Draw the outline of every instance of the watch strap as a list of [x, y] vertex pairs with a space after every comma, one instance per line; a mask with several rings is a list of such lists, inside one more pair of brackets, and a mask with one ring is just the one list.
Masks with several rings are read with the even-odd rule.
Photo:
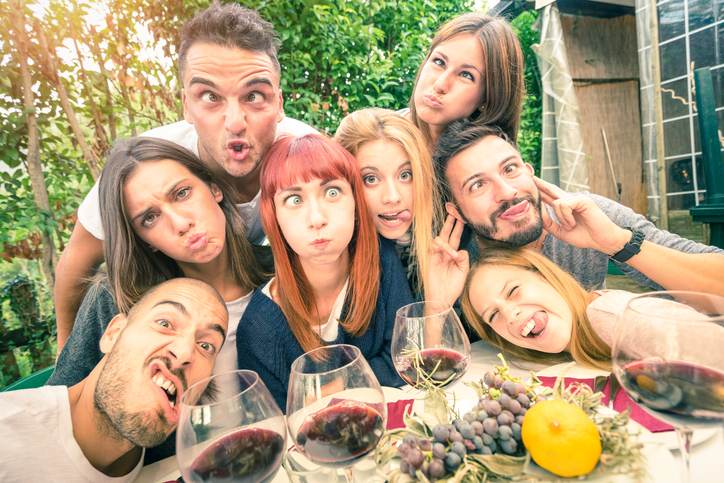
[[631, 239], [627, 242], [621, 250], [610, 256], [610, 258], [618, 262], [625, 262], [640, 252], [642, 242], [645, 238], [644, 232], [628, 227], [625, 228], [633, 233], [632, 234]]

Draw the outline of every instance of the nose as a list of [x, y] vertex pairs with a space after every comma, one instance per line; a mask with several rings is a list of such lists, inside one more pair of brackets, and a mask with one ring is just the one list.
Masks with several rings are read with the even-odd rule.
[[169, 218], [174, 231], [176, 233], [179, 235], [183, 235], [189, 231], [195, 224], [192, 217], [181, 211], [177, 209], [170, 209], [168, 213]]
[[382, 195], [382, 200], [384, 204], [396, 204], [400, 202], [401, 198], [399, 191], [394, 180], [390, 179], [384, 184]]
[[513, 325], [518, 322], [518, 320], [520, 317], [521, 311], [516, 304], [506, 303], [499, 308], [499, 312], [501, 316], [503, 316], [506, 326], [511, 327], [509, 326]]
[[237, 135], [241, 134], [246, 128], [245, 112], [237, 102], [228, 102], [225, 113], [224, 126], [227, 131], [232, 134]]
[[310, 200], [308, 204], [308, 212], [307, 212], [309, 227], [315, 230], [319, 230], [327, 225], [327, 217], [324, 210], [323, 206], [316, 200]]
[[495, 183], [495, 198], [497, 202], [505, 201], [514, 199], [517, 195], [517, 188], [508, 183], [505, 179], [499, 178]]
[[449, 90], [450, 79], [447, 72], [442, 72], [438, 77], [433, 84], [433, 88], [436, 93], [441, 94], [446, 94]]
[[168, 346], [169, 357], [172, 362], [172, 368], [177, 369], [182, 368], [191, 364], [193, 358], [195, 347], [195, 340], [192, 335], [184, 336], [179, 335]]

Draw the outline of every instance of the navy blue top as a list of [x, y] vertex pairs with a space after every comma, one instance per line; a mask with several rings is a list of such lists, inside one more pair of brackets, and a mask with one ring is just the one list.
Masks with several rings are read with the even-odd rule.
[[[291, 365], [304, 351], [294, 336], [280, 307], [260, 289], [256, 289], [241, 319], [237, 332], [238, 368], [255, 370], [263, 380], [282, 411], [286, 411], [287, 390]], [[403, 384], [393, 366], [391, 355], [391, 341], [396, 311], [401, 307], [413, 301], [404, 270], [392, 242], [381, 239], [380, 244], [380, 287], [371, 323], [363, 335], [356, 337], [348, 333], [340, 326], [337, 339], [329, 344], [347, 343], [358, 347], [369, 363], [381, 385], [398, 387]]]

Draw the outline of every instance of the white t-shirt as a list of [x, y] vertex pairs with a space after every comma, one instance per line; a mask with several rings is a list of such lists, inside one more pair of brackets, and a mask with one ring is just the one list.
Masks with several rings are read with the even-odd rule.
[[[332, 342], [336, 340], [338, 335], [339, 321], [340, 320], [348, 288], [348, 278], [344, 284], [334, 303], [327, 321], [318, 327], [318, 333], [324, 342]], [[262, 289], [262, 293], [273, 300], [270, 291], [270, 286], [274, 278], [272, 278]]]
[[253, 291], [233, 301], [226, 303], [228, 314], [228, 326], [226, 338], [223, 346], [216, 359], [213, 373], [217, 374], [238, 369], [237, 362], [236, 335], [237, 329], [241, 318], [251, 298]]
[[[174, 142], [198, 155], [198, 136], [193, 125], [185, 121], [181, 121], [152, 129], [142, 134], [142, 136], [158, 138]], [[99, 198], [98, 181], [94, 185], [82, 202], [78, 209], [78, 221], [91, 235], [100, 240], [105, 240], [103, 231], [99, 207]], [[314, 128], [300, 121], [285, 116], [277, 126], [277, 137], [284, 135], [302, 136], [307, 134], [318, 133]], [[252, 201], [238, 205], [242, 215], [247, 217], [256, 212], [255, 208], [259, 198], [258, 194]], [[245, 223], [249, 224], [249, 219], [245, 217]]]
[[15, 391], [0, 394], [0, 434], [2, 438], [2, 449], [0, 449], [0, 480], [4, 483], [16, 482], [20, 483], [50, 481], [61, 481], [65, 483], [122, 483], [134, 481], [143, 467], [143, 453], [135, 468], [124, 477], [109, 477], [92, 466], [85, 456], [74, 438], [71, 417], [68, 390], [67, 386], [44, 386], [39, 388]]

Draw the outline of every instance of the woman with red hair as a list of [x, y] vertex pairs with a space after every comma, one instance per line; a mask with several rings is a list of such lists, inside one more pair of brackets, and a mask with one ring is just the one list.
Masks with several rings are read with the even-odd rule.
[[299, 138], [282, 138], [272, 146], [262, 165], [260, 209], [263, 225], [271, 246], [275, 264], [275, 277], [266, 285], [255, 291], [239, 326], [237, 338], [238, 367], [257, 371], [281, 407], [285, 407], [290, 368], [293, 361], [305, 352], [325, 344], [349, 343], [359, 347], [382, 385], [397, 386], [402, 384], [393, 366], [390, 353], [390, 344], [395, 315], [398, 308], [413, 301], [403, 268], [391, 242], [379, 239], [367, 209], [361, 177], [355, 159], [337, 143], [322, 135], [307, 135]]

